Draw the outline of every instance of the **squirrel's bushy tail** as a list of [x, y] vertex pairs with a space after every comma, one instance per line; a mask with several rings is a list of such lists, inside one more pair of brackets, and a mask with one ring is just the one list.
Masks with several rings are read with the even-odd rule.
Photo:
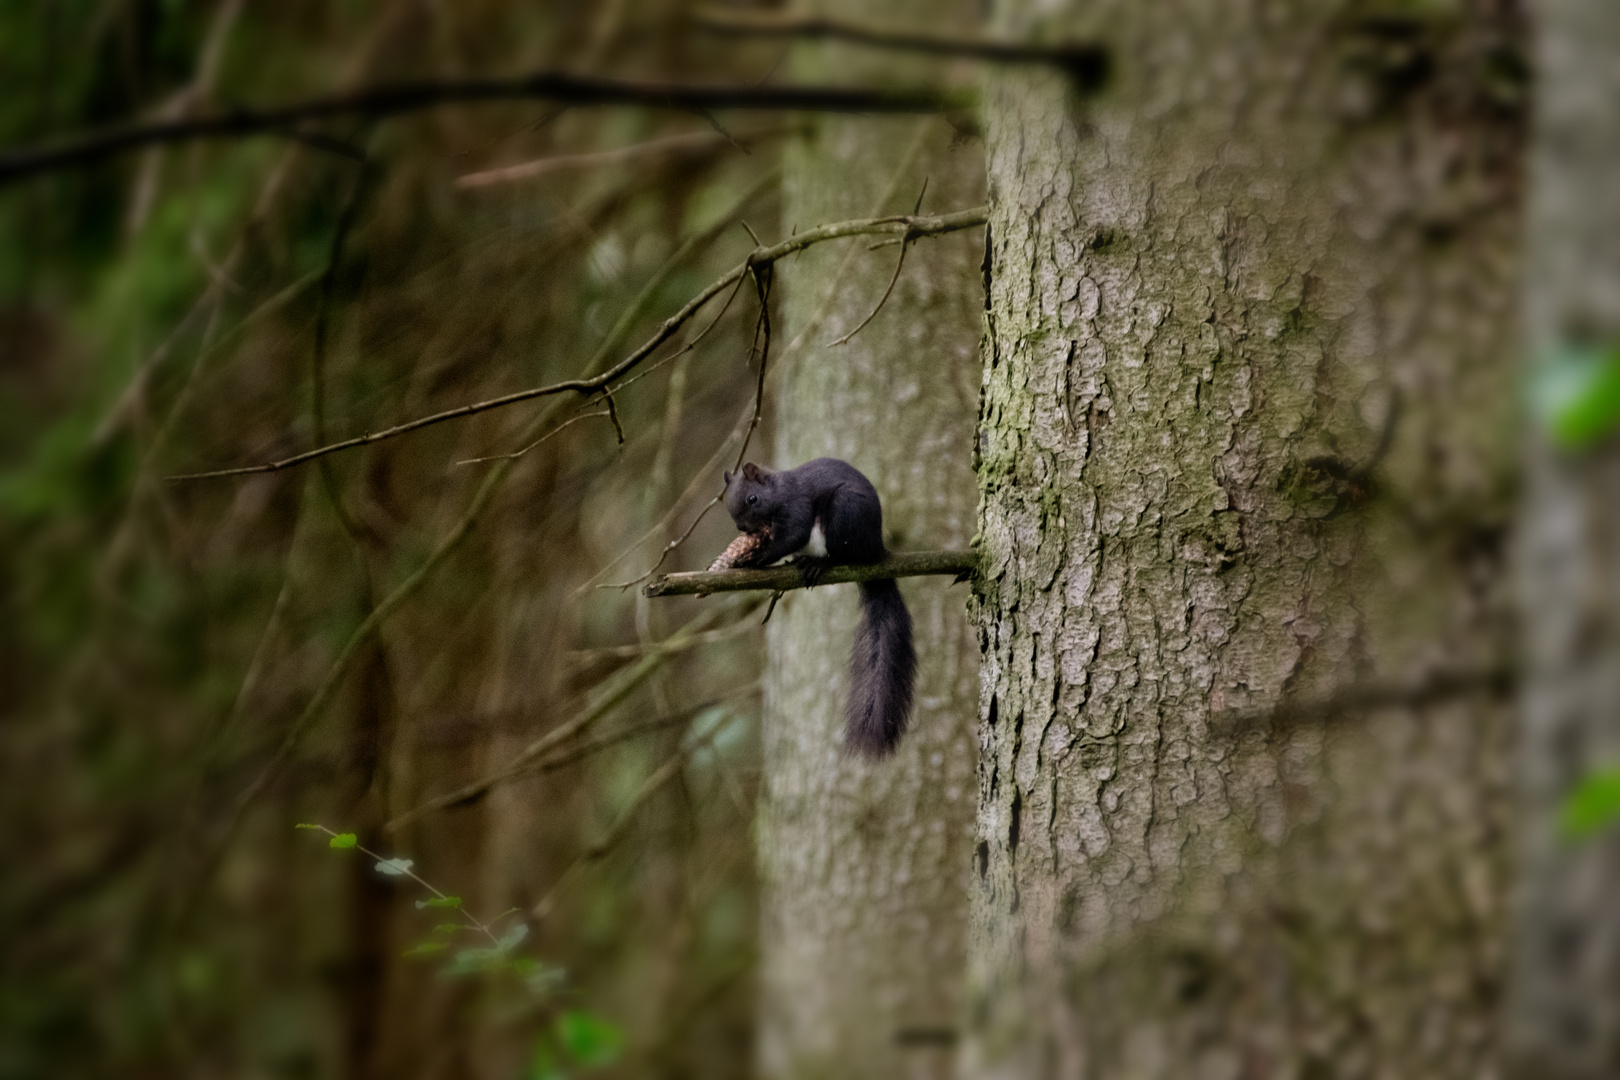
[[905, 730], [912, 704], [916, 664], [910, 615], [895, 580], [885, 579], [860, 583], [862, 616], [856, 630], [851, 660], [851, 688], [847, 708], [846, 747], [866, 757], [879, 758], [892, 752]]

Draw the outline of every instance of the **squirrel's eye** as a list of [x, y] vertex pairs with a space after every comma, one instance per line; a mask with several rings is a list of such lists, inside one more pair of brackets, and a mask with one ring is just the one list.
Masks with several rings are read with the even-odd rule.
[[748, 504], [752, 505], [757, 504], [758, 500], [758, 496], [754, 494], [750, 494], [747, 499]]

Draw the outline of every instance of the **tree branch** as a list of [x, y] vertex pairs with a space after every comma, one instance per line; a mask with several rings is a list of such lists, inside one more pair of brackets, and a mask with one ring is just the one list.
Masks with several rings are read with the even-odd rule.
[[[808, 587], [800, 569], [790, 565], [759, 569], [675, 573], [656, 577], [645, 585], [642, 592], [649, 597], [710, 594], [716, 592], [752, 590], [784, 591]], [[936, 551], [928, 552], [893, 553], [881, 563], [858, 565], [840, 565], [828, 567], [816, 584], [825, 585], [914, 576], [952, 574], [961, 577], [970, 576], [977, 567], [977, 557], [973, 552]]]
[[468, 805], [483, 797], [492, 787], [530, 772], [537, 762], [572, 739], [585, 733], [597, 722], [619, 706], [694, 635], [705, 633], [729, 614], [748, 615], [756, 602], [746, 602], [740, 607], [723, 608], [700, 613], [662, 643], [666, 648], [644, 654], [638, 660], [603, 680], [592, 699], [576, 714], [543, 733], [495, 771], [444, 794], [435, 797], [397, 816], [385, 825], [385, 831], [393, 831], [423, 815], [452, 807]]
[[[355, 659], [388, 618], [409, 599], [459, 547], [480, 520], [516, 464], [516, 459], [497, 461], [479, 485], [465, 511], [430, 554], [375, 607], [349, 637], [325, 673], [312, 698], [296, 718], [263, 770], [242, 792], [204, 858], [204, 868], [197, 877], [203, 881], [213, 873], [251, 804], [268, 786], [296, 748], [304, 733], [318, 720], [338, 690]], [[758, 192], [751, 189], [711, 227], [688, 238], [645, 285], [612, 328], [585, 367], [593, 372], [621, 347], [629, 327], [646, 313], [661, 286], [697, 251], [712, 241]], [[520, 440], [533, 440], [551, 424], [560, 407], [544, 409], [524, 430]]]
[[694, 20], [705, 29], [727, 34], [768, 37], [830, 38], [889, 49], [971, 58], [1004, 63], [1044, 63], [1059, 66], [1074, 75], [1084, 89], [1096, 89], [1107, 76], [1107, 51], [1100, 46], [1083, 42], [1045, 45], [1004, 40], [980, 34], [932, 30], [877, 24], [817, 15], [795, 15], [707, 8], [694, 13]]
[[[662, 155], [676, 156], [705, 153], [728, 144], [726, 137], [711, 129], [659, 137], [639, 143], [600, 151], [553, 155], [517, 164], [464, 174], [456, 179], [455, 186], [460, 189], [480, 188], [534, 178], [559, 172], [625, 163]], [[792, 126], [782, 125], [741, 133], [729, 143], [746, 149], [751, 143], [792, 132]]]
[[706, 287], [663, 323], [649, 339], [614, 366], [593, 377], [579, 378], [524, 390], [448, 410], [264, 464], [173, 476], [170, 481], [196, 480], [275, 472], [305, 463], [330, 454], [396, 437], [431, 425], [538, 398], [571, 392], [587, 395], [601, 391], [636, 368], [666, 342], [709, 301], [753, 271], [820, 242], [862, 235], [935, 236], [981, 225], [987, 220], [987, 208], [982, 207], [934, 217], [898, 216], [833, 223], [798, 234], [773, 246], [755, 248], [742, 263]]
[[689, 112], [729, 109], [905, 114], [946, 112], [972, 106], [976, 96], [965, 91], [925, 87], [901, 89], [823, 86], [757, 86], [629, 80], [544, 71], [525, 76], [394, 83], [265, 109], [240, 108], [218, 114], [134, 124], [70, 138], [50, 145], [15, 148], [0, 154], [0, 185], [49, 171], [92, 163], [140, 147], [215, 138], [237, 138], [262, 134], [309, 137], [295, 126], [309, 122], [357, 115], [377, 119], [453, 104], [538, 99], [573, 105], [638, 105]]
[[538, 919], [549, 915], [557, 897], [566, 883], [583, 867], [604, 857], [628, 831], [640, 809], [649, 798], [680, 772], [686, 761], [699, 751], [708, 747], [736, 718], [736, 713], [730, 713], [713, 725], [707, 733], [693, 741], [685, 743], [655, 771], [644, 780], [606, 835], [584, 851], [564, 870], [541, 900], [531, 908], [531, 915]]

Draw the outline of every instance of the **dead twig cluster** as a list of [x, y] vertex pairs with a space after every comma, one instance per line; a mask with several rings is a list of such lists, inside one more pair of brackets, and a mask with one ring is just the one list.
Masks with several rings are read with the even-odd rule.
[[269, 463], [173, 476], [173, 482], [260, 474], [284, 470], [334, 453], [380, 442], [437, 424], [539, 398], [569, 393], [588, 395], [612, 391], [613, 385], [646, 361], [714, 298], [752, 276], [758, 283], [776, 261], [819, 243], [859, 236], [895, 236], [909, 240], [942, 235], [981, 225], [987, 220], [987, 208], [981, 207], [938, 216], [899, 215], [834, 223], [808, 230], [773, 245], [755, 247], [740, 264], [704, 288], [661, 324], [645, 342], [607, 370], [593, 376], [586, 376], [520, 391], [458, 407], [320, 447]]

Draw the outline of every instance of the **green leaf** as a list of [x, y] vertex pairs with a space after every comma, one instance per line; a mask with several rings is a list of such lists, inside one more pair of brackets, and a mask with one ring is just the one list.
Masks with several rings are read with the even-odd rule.
[[491, 948], [465, 948], [457, 951], [442, 973], [448, 976], [458, 976], [492, 971], [504, 965], [505, 960], [498, 950]]
[[559, 967], [549, 967], [529, 957], [517, 957], [509, 963], [523, 981], [530, 993], [538, 997], [543, 996], [560, 986], [565, 977], [565, 970]]
[[447, 943], [428, 941], [419, 943], [402, 953], [402, 957], [411, 957], [435, 954], [444, 951], [447, 947]]
[[1533, 412], [1555, 443], [1565, 450], [1576, 451], [1589, 448], [1620, 428], [1620, 348], [1565, 345], [1552, 350], [1534, 369], [1530, 386], [1530, 400]]
[[381, 873], [388, 876], [402, 876], [408, 873], [414, 864], [413, 860], [397, 858], [378, 861], [375, 868]]
[[524, 940], [529, 932], [529, 927], [525, 924], [520, 923], [515, 925], [499, 938], [495, 948], [504, 952], [509, 952]]
[[308, 830], [325, 831], [325, 827], [318, 824], [300, 823], [295, 825], [295, 829], [300, 830]]
[[1560, 811], [1560, 826], [1567, 839], [1574, 840], [1586, 839], [1620, 819], [1620, 765], [1589, 773], [1565, 799]]
[[462, 905], [462, 898], [454, 896], [432, 898], [424, 901], [416, 901], [416, 909], [433, 908], [442, 908], [459, 909]]
[[358, 843], [357, 835], [353, 833], [342, 833], [332, 837], [329, 842], [329, 847], [336, 849], [346, 849], [355, 848]]
[[452, 935], [464, 929], [468, 928], [462, 924], [454, 923], [441, 923], [433, 927], [432, 932], [434, 935], [446, 936]]
[[589, 1013], [578, 1011], [568, 1011], [559, 1016], [556, 1026], [557, 1039], [568, 1055], [582, 1065], [594, 1066], [611, 1064], [618, 1056], [624, 1040], [616, 1027], [604, 1020]]

